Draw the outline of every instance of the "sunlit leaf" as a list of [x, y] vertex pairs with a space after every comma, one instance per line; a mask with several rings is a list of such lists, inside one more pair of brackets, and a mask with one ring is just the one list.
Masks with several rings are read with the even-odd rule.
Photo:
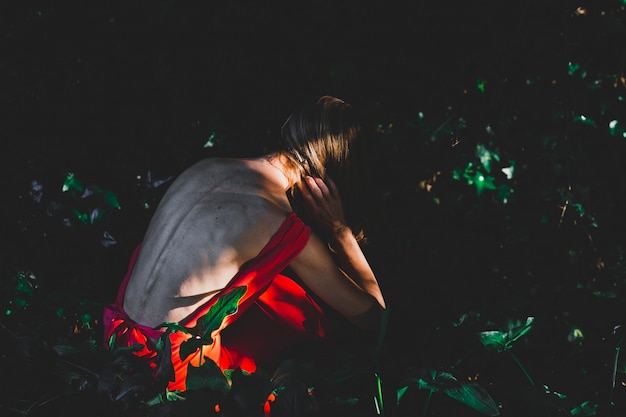
[[495, 178], [491, 176], [485, 176], [479, 173], [478, 172], [474, 179], [474, 183], [476, 187], [478, 196], [480, 196], [485, 189], [495, 190], [496, 188], [495, 182]]
[[384, 415], [385, 413], [383, 389], [382, 388], [382, 380], [379, 374], [375, 372], [376, 389], [374, 395], [374, 402], [376, 409], [376, 413], [379, 415]]
[[81, 222], [86, 224], [88, 223], [90, 218], [88, 214], [82, 212], [77, 209], [72, 209], [72, 210], [76, 218], [81, 221]]
[[509, 180], [513, 178], [514, 174], [515, 166], [515, 162], [513, 161], [511, 161], [511, 165], [508, 167], [502, 168], [501, 170], [506, 176]]
[[572, 75], [576, 73], [580, 67], [580, 65], [575, 63], [569, 62], [568, 65], [568, 74], [571, 75]]
[[396, 404], [399, 404], [402, 398], [406, 393], [408, 389], [408, 386], [403, 386], [399, 388], [396, 393]]
[[227, 316], [235, 314], [238, 310], [239, 301], [247, 291], [247, 286], [239, 286], [233, 288], [219, 297], [217, 301], [204, 316], [199, 319], [194, 329], [200, 330], [199, 334], [204, 337], [209, 336], [211, 332], [219, 328], [224, 320]]
[[205, 148], [209, 148], [215, 146], [216, 132], [212, 132], [210, 136], [208, 137], [203, 146]]
[[430, 134], [432, 130], [427, 122], [426, 117], [424, 112], [420, 111], [417, 115], [417, 123], [409, 122], [415, 127], [419, 127], [421, 131], [427, 133], [425, 134]]
[[499, 350], [503, 350], [505, 351], [511, 348], [513, 343], [519, 339], [531, 330], [534, 321], [534, 317], [528, 317], [523, 325], [521, 323], [509, 321], [506, 330], [500, 330], [484, 331], [479, 333], [479, 339], [484, 346], [494, 346]]
[[511, 335], [510, 339], [510, 343], [514, 342], [523, 336], [531, 330], [534, 322], [534, 317], [528, 317], [523, 325], [521, 325], [518, 320], [517, 322], [509, 321], [509, 325], [508, 330]]
[[167, 402], [173, 402], [184, 401], [187, 399], [181, 395], [184, 392], [179, 390], [171, 391], [167, 390], [164, 393], [160, 393], [155, 397], [143, 403], [147, 406], [153, 406]]
[[176, 323], [167, 322], [160, 325], [156, 328], [161, 328], [165, 327], [172, 331], [181, 331], [187, 334], [193, 335], [193, 337], [182, 343], [180, 349], [180, 355], [183, 360], [189, 355], [199, 349], [204, 345], [209, 345], [213, 343], [211, 333], [222, 325], [223, 320], [228, 316], [234, 314], [238, 311], [238, 302], [247, 290], [247, 286], [238, 286], [221, 295], [207, 313], [198, 319], [195, 326], [191, 327], [187, 327]]
[[68, 173], [66, 176], [62, 189], [63, 193], [70, 190], [74, 190], [78, 192], [83, 192], [84, 187], [83, 186], [81, 182], [75, 177], [74, 173]]
[[479, 159], [486, 172], [489, 173], [491, 172], [491, 165], [492, 161], [499, 161], [500, 159], [499, 155], [491, 151], [481, 144], [477, 144], [476, 155]]
[[569, 333], [567, 338], [569, 342], [582, 342], [584, 338], [584, 334], [582, 330], [581, 329], [577, 327], [573, 327]]
[[560, 392], [552, 391], [546, 384], [545, 386], [544, 384], [543, 389], [546, 394], [550, 394], [554, 395], [561, 400], [563, 400], [568, 397], [566, 396], [568, 395], [562, 394]]
[[479, 334], [480, 339], [481, 343], [485, 346], [495, 346], [501, 349], [505, 347], [508, 336], [507, 332], [496, 330], [491, 331], [484, 331]]
[[579, 116], [575, 116], [573, 120], [580, 123], [594, 127], [596, 127], [596, 122], [591, 119], [583, 115], [577, 115]]
[[80, 318], [81, 323], [83, 327], [84, 327], [87, 329], [91, 329], [92, 327], [92, 322], [91, 324], [92, 318], [91, 314], [85, 313]]
[[115, 346], [117, 336], [115, 332], [114, 331], [107, 342], [108, 347], [110, 351], [113, 351], [116, 345]]
[[626, 130], [618, 120], [612, 120], [609, 124], [609, 134], [612, 136], [618, 136], [624, 138], [626, 138]]
[[479, 91], [483, 93], [486, 91], [486, 84], [487, 84], [486, 80], [480, 78], [476, 80], [476, 86]]
[[570, 206], [576, 210], [577, 214], [581, 217], [583, 217], [585, 213], [585, 211], [582, 205], [578, 203], [570, 203]]
[[172, 332], [180, 331], [186, 334], [192, 334], [192, 329], [180, 324], [177, 322], [164, 322], [155, 328], [155, 329], [159, 329], [164, 328], [168, 329]]
[[34, 291], [38, 286], [35, 275], [29, 271], [19, 271], [17, 274], [17, 286], [16, 288], [18, 292], [25, 293], [32, 296]]
[[[487, 189], [496, 190], [495, 178], [491, 176], [488, 176], [483, 173], [484, 167], [480, 164], [475, 165], [473, 162], [469, 162], [462, 174], [463, 178], [465, 178], [468, 185], [472, 185], [476, 186], [478, 197]], [[453, 172], [453, 179], [460, 180], [461, 176], [460, 171], [456, 168]]]
[[468, 185], [473, 185], [474, 183], [474, 179], [478, 174], [478, 170], [475, 165], [471, 162], [469, 162], [464, 170], [462, 175], [466, 180]]
[[577, 63], [569, 62], [568, 65], [568, 74], [571, 76], [577, 73], [579, 73], [581, 79], [583, 79], [586, 77], [587, 73], [584, 69], [582, 69], [581, 65]]
[[181, 394], [181, 391], [178, 390], [172, 391], [167, 390], [169, 391], [166, 391], [166, 400], [169, 401], [181, 401], [185, 400], [185, 398], [179, 394]]
[[595, 416], [597, 413], [598, 403], [592, 403], [589, 401], [584, 401], [581, 405], [577, 406], [570, 410], [570, 414], [574, 416], [583, 416], [587, 417], [591, 416]]

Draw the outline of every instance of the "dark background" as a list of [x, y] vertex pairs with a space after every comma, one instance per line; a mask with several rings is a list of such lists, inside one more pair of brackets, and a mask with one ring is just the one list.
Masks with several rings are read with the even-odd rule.
[[[477, 375], [505, 415], [573, 415], [584, 403], [600, 415], [608, 415], [611, 395], [617, 406], [625, 407], [622, 359], [613, 373], [624, 313], [624, 161], [626, 142], [620, 130], [626, 123], [624, 100], [624, 3], [619, 1], [586, 1], [371, 2], [189, 2], [133, 1], [4, 2], [0, 9], [0, 93], [2, 145], [2, 230], [0, 268], [4, 314], [0, 320], [7, 344], [2, 351], [2, 366], [25, 381], [6, 397], [35, 401], [50, 385], [37, 390], [27, 381], [42, 380], [52, 359], [39, 353], [70, 333], [84, 333], [98, 340], [98, 307], [112, 299], [132, 253], [168, 180], [194, 161], [207, 156], [248, 154], [260, 151], [275, 138], [284, 119], [295, 104], [310, 95], [330, 94], [342, 97], [366, 113], [379, 134], [371, 143], [373, 165], [366, 176], [371, 188], [371, 224], [367, 252], [387, 297], [391, 316], [381, 364], [390, 390], [401, 385], [402, 377], [429, 369], [455, 371], [460, 378]], [[476, 332], [499, 329], [534, 316], [535, 326], [513, 349], [535, 381], [534, 387], [507, 353], [483, 353]], [[480, 165], [480, 144], [497, 154], [491, 174], [495, 187], [481, 192], [461, 176], [468, 164]], [[94, 195], [61, 190], [68, 173], [73, 173]], [[443, 397], [429, 409], [436, 414], [455, 406]], [[103, 190], [111, 191], [119, 202], [119, 209], [106, 202]], [[407, 409], [423, 410], [422, 390]], [[80, 215], [97, 211], [101, 218], [81, 222]], [[500, 170], [515, 165], [512, 179]], [[105, 232], [114, 238], [114, 244], [105, 243]], [[19, 281], [25, 270], [31, 278]]]

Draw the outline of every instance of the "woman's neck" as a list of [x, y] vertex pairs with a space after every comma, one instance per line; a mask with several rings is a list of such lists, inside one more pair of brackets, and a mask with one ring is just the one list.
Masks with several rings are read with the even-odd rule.
[[302, 175], [300, 170], [292, 164], [286, 156], [281, 153], [269, 154], [262, 159], [279, 172], [284, 179], [283, 184], [284, 188], [286, 191], [290, 189], [300, 181]]

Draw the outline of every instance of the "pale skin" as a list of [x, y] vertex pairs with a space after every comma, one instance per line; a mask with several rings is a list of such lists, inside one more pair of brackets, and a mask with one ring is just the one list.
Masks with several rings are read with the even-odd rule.
[[[233, 159], [211, 158], [199, 162], [180, 175], [165, 194], [148, 228], [126, 292], [123, 308], [136, 323], [154, 327], [164, 322], [181, 321], [226, 286], [244, 264], [259, 253], [292, 210], [286, 192], [295, 184], [302, 191], [305, 207], [310, 217], [330, 237], [328, 244], [312, 233], [304, 249], [289, 265], [306, 286], [330, 306], [360, 328], [373, 330], [378, 326], [380, 315], [386, 307], [383, 295], [373, 272], [351, 231], [346, 225], [342, 202], [332, 180], [308, 177], [301, 181], [299, 173], [279, 155], [253, 159]], [[328, 249], [330, 245], [338, 260], [337, 265]]]

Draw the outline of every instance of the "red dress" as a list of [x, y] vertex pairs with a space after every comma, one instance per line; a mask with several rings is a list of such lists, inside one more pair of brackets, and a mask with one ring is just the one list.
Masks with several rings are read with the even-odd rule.
[[[248, 372], [255, 372], [258, 363], [268, 361], [282, 349], [304, 342], [322, 340], [326, 334], [326, 316], [320, 307], [297, 282], [281, 273], [306, 245], [311, 229], [300, 220], [295, 213], [291, 212], [260, 253], [245, 265], [223, 290], [178, 324], [190, 328], [216, 304], [221, 296], [238, 287], [245, 287], [245, 292], [239, 301], [237, 312], [225, 317], [218, 329], [211, 333], [212, 342], [181, 360], [180, 345], [192, 336], [178, 330], [170, 334], [175, 381], [169, 383], [168, 390], [186, 390], [185, 380], [188, 365], [199, 366], [206, 357], [212, 359], [222, 370], [239, 368]], [[146, 358], [156, 370], [154, 361], [156, 354], [155, 342], [165, 331], [144, 326], [131, 320], [123, 309], [123, 300], [129, 279], [140, 249], [139, 245], [130, 260], [129, 268], [119, 289], [115, 303], [104, 307], [104, 346], [118, 347], [141, 343], [145, 348], [134, 354]]]

